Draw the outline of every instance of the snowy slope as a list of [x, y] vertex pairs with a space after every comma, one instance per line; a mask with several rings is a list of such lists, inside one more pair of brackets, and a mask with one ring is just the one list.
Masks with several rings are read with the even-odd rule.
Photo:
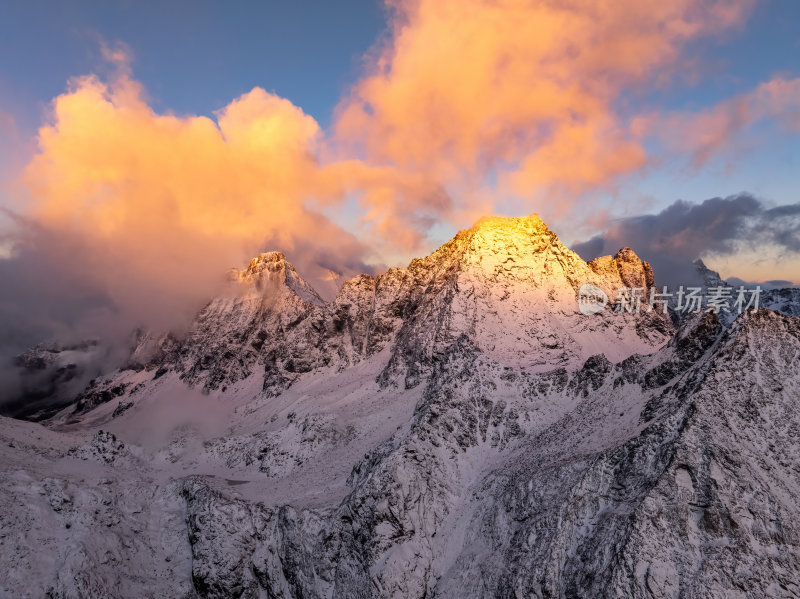
[[582, 315], [576, 300], [581, 284], [592, 283], [614, 299], [620, 287], [652, 288], [655, 274], [629, 248], [586, 264], [535, 217], [481, 220], [427, 257], [378, 277], [363, 275], [345, 283], [333, 301], [324, 303], [279, 252], [260, 254], [244, 270], [232, 272], [229, 292], [207, 304], [185, 336], [142, 334], [126, 368], [95, 380], [73, 403], [43, 424], [0, 419], [0, 497], [1, 597], [676, 597], [797, 596], [800, 577], [799, 478], [800, 319], [765, 310], [746, 314], [725, 329], [712, 313], [687, 317], [676, 332], [663, 312]]
[[[654, 285], [652, 269], [628, 248], [588, 264], [563, 245], [536, 215], [522, 218], [486, 218], [466, 230], [426, 258], [414, 260], [406, 269], [393, 269], [376, 278], [364, 274], [345, 283], [334, 300], [326, 305], [278, 251], [255, 257], [246, 270], [233, 272], [230, 292], [206, 305], [187, 335], [180, 337], [144, 334], [129, 366], [158, 374], [175, 371], [190, 386], [201, 386], [207, 391], [221, 389], [254, 375], [263, 378], [263, 389], [274, 396], [309, 372], [327, 368], [343, 370], [388, 348], [392, 351], [380, 379], [382, 385], [414, 386], [431, 370], [433, 357], [466, 333], [484, 352], [506, 364], [547, 371], [554, 364], [574, 369], [590, 356], [601, 351], [616, 361], [638, 352], [651, 352], [667, 341], [672, 328], [668, 317], [657, 311], [643, 314], [613, 313], [610, 309], [588, 318], [578, 311], [578, 288], [586, 282], [598, 286], [614, 301], [621, 286], [637, 286], [647, 290]], [[112, 380], [95, 393], [119, 382]]]

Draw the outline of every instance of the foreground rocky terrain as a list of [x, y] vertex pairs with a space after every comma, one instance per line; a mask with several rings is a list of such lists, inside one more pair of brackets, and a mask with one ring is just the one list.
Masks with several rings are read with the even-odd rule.
[[662, 311], [580, 313], [577, 298], [582, 284], [593, 284], [615, 301], [621, 287], [654, 288], [654, 272], [629, 249], [586, 263], [562, 244], [537, 216], [515, 219], [484, 219], [423, 259], [375, 278], [365, 275], [346, 282], [333, 302], [325, 303], [278, 252], [262, 254], [231, 276], [230, 292], [209, 302], [184, 336], [139, 332], [125, 368], [92, 381], [64, 407], [38, 413], [42, 423], [0, 420], [3, 481], [0, 485], [0, 595], [11, 597], [342, 597], [800, 597], [800, 326], [792, 289], [776, 295], [780, 310], [750, 311], [733, 320], [702, 312], [674, 320]]

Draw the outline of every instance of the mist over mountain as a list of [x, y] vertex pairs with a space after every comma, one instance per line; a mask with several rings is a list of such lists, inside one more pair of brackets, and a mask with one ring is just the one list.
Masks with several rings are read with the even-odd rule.
[[[676, 201], [658, 213], [618, 219], [604, 232], [586, 241], [572, 244], [572, 249], [588, 260], [626, 244], [633, 246], [654, 266], [662, 283], [671, 287], [702, 284], [692, 264], [695, 260], [733, 256], [746, 252], [753, 252], [759, 262], [789, 261], [800, 252], [800, 203], [770, 206], [751, 194], [743, 193], [723, 198], [717, 197], [695, 204], [680, 200]], [[781, 280], [750, 280], [747, 285], [763, 283], [764, 287], [789, 287], [800, 284], [800, 280], [791, 281]], [[742, 279], [734, 277], [741, 284], [746, 283]]]

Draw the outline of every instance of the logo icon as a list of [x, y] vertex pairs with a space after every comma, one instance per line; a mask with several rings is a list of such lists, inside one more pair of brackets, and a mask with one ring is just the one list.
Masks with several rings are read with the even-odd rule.
[[601, 289], [593, 284], [585, 283], [580, 287], [578, 294], [578, 304], [579, 310], [582, 314], [587, 315], [596, 314], [603, 311], [608, 302], [608, 295]]

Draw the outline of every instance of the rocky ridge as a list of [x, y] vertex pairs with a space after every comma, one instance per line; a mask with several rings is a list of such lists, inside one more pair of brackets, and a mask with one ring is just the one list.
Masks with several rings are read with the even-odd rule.
[[561, 242], [536, 215], [520, 218], [485, 218], [425, 258], [413, 260], [407, 268], [394, 268], [376, 278], [365, 274], [346, 282], [332, 302], [325, 304], [278, 251], [259, 255], [242, 271], [232, 272], [233, 287], [227, 296], [215, 299], [204, 308], [185, 337], [144, 335], [132, 356], [130, 366], [158, 373], [175, 372], [189, 385], [200, 385], [207, 391], [221, 389], [256, 374], [264, 376], [263, 390], [272, 394], [280, 393], [305, 373], [324, 368], [345, 369], [386, 349], [392, 353], [380, 377], [382, 385], [416, 386], [431, 369], [434, 357], [465, 333], [483, 350], [504, 362], [545, 370], [554, 362], [574, 367], [602, 347], [615, 359], [656, 348], [667, 340], [671, 331], [670, 321], [657, 311], [640, 314], [612, 314], [609, 310], [589, 320], [577, 310], [577, 291], [584, 282], [599, 286], [613, 302], [622, 286], [637, 286], [649, 291], [654, 282], [652, 269], [629, 248], [587, 264]]
[[[142, 335], [127, 368], [101, 380], [46, 425], [1, 420], [4, 479], [0, 564], [9, 574], [0, 591], [15, 597], [418, 597], [791, 597], [800, 594], [798, 506], [800, 320], [769, 310], [747, 313], [725, 326], [712, 312], [683, 318], [677, 331], [664, 312], [580, 314], [576, 298], [581, 285], [591, 282], [614, 300], [619, 287], [654, 287], [653, 271], [629, 249], [586, 263], [565, 247], [537, 216], [517, 219], [484, 219], [430, 255], [378, 277], [362, 276], [346, 282], [333, 302], [324, 304], [279, 253], [262, 254], [233, 276], [230, 292], [204, 308], [186, 337]], [[104, 399], [112, 387], [123, 392]]]

